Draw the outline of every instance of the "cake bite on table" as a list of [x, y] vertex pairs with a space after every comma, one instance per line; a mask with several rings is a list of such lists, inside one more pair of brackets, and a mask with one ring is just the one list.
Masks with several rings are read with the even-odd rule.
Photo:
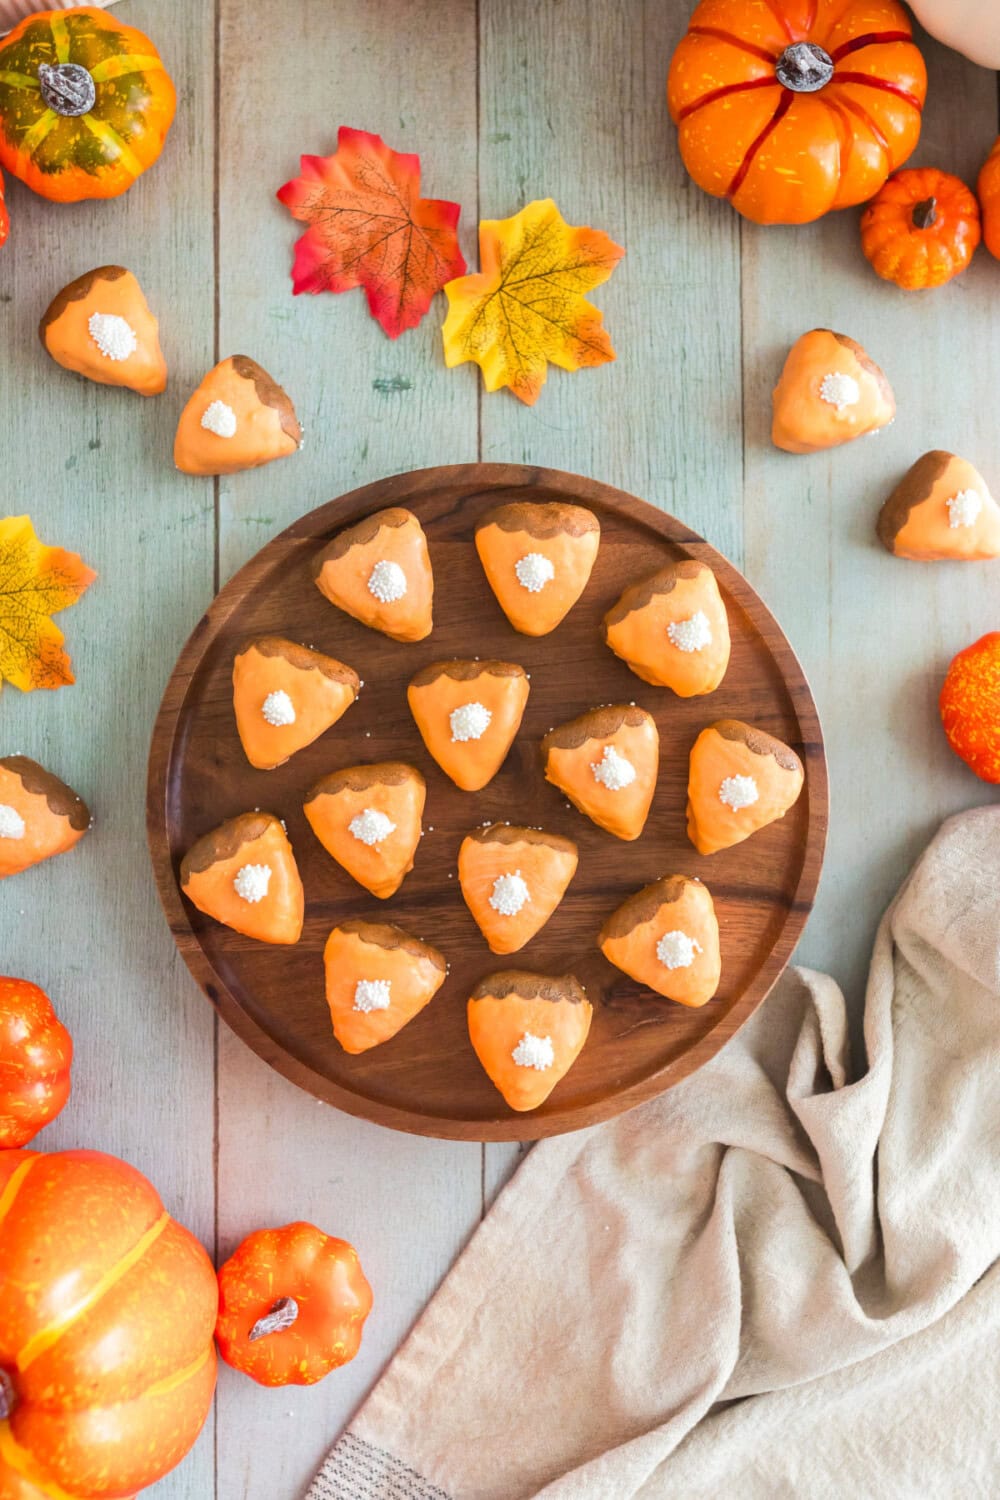
[[272, 944], [294, 944], [300, 939], [304, 916], [304, 891], [292, 849], [281, 821], [271, 813], [255, 811], [235, 816], [199, 839], [183, 858], [180, 869], [181, 890], [200, 911], [242, 935]]
[[651, 884], [627, 898], [605, 922], [598, 939], [600, 949], [612, 964], [655, 993], [690, 1007], [701, 1007], [716, 994], [721, 973], [719, 928], [711, 895], [702, 882], [682, 876], [667, 876]]
[[837, 446], [882, 428], [895, 419], [895, 399], [887, 378], [859, 343], [845, 335], [826, 329], [815, 329], [801, 336], [791, 348], [773, 395], [772, 442], [778, 447], [792, 453], [802, 454]]
[[316, 586], [331, 603], [361, 623], [400, 642], [417, 642], [431, 634], [434, 581], [425, 533], [417, 517], [406, 508], [392, 507], [375, 513], [340, 532], [318, 555], [313, 569]]
[[134, 275], [120, 265], [98, 267], [73, 281], [57, 294], [42, 318], [38, 332], [43, 345], [56, 363], [97, 383], [128, 388], [144, 396], [160, 394], [167, 384], [167, 368], [160, 345], [158, 324]]
[[334, 725], [357, 699], [361, 682], [355, 670], [320, 652], [278, 636], [264, 636], [250, 642], [233, 660], [233, 701], [238, 733], [248, 760], [256, 769], [274, 769]]
[[780, 740], [739, 720], [722, 719], [700, 732], [690, 754], [687, 818], [689, 838], [701, 854], [710, 854], [739, 843], [767, 825], [783, 817], [799, 798], [804, 782], [804, 770], [798, 755]]
[[910, 469], [886, 501], [879, 516], [877, 530], [884, 547], [898, 557], [921, 561], [951, 560], [974, 561], [1000, 557], [1000, 510], [984, 480], [970, 462], [943, 450], [935, 450], [924, 454]]
[[0, 757], [0, 880], [73, 848], [91, 827], [91, 816], [86, 805], [74, 791], [36, 762], [22, 755]]
[[458, 877], [464, 899], [492, 953], [505, 954], [519, 950], [542, 929], [559, 905], [577, 869], [578, 851], [574, 841], [544, 830], [503, 823], [495, 823], [472, 831], [463, 841], [458, 854]]
[[415, 767], [401, 762], [385, 762], [344, 767], [321, 778], [310, 790], [303, 809], [313, 831], [328, 853], [352, 878], [380, 899], [387, 899], [397, 891], [414, 864], [414, 858], [421, 836], [426, 790], [424, 778]]
[[444, 981], [448, 968], [444, 957], [437, 949], [393, 924], [350, 919], [333, 928], [324, 948], [326, 995], [336, 1039], [347, 1053], [357, 1054], [390, 1040], [428, 1004]]
[[454, 659], [431, 663], [412, 678], [406, 692], [410, 709], [429, 753], [449, 778], [463, 791], [477, 791], [486, 786], [500, 768], [518, 732], [531, 685], [522, 666], [498, 660]]
[[671, 688], [681, 698], [711, 693], [721, 684], [730, 660], [730, 637], [727, 613], [713, 571], [705, 564], [692, 560], [672, 562], [649, 577], [627, 588], [603, 620], [604, 641], [638, 677], [650, 684]]
[[560, 789], [580, 811], [602, 828], [624, 840], [635, 840], [643, 831], [656, 786], [659, 764], [659, 736], [653, 716], [634, 704], [599, 706], [549, 731], [542, 740], [541, 751], [546, 779]]
[[561, 502], [515, 502], [492, 509], [476, 526], [475, 543], [487, 580], [507, 618], [517, 631], [533, 637], [554, 631], [580, 597], [589, 580], [600, 543], [600, 524], [597, 517], [585, 507]]
[[521, 1113], [541, 1106], [575, 1062], [587, 1039], [594, 1011], [582, 987], [572, 974], [556, 977], [511, 969], [490, 974], [475, 987], [466, 1007], [470, 1041], [483, 1068], [510, 1107]]
[[176, 468], [191, 475], [210, 476], [229, 474], [261, 466], [299, 451], [302, 433], [291, 398], [256, 361], [242, 354], [224, 359], [209, 372], [181, 412], [175, 440], [174, 457]]

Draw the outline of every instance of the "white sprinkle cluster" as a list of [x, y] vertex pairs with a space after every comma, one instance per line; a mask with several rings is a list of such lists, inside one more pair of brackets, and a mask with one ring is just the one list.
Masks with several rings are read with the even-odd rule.
[[657, 958], [667, 968], [671, 970], [690, 967], [694, 960], [695, 954], [703, 951], [699, 943], [681, 930], [673, 930], [665, 934], [659, 939], [656, 949]]
[[531, 552], [519, 559], [515, 565], [515, 573], [519, 583], [529, 592], [538, 593], [554, 578], [555, 572], [553, 563], [541, 553]]
[[385, 604], [397, 602], [407, 594], [407, 580], [404, 570], [397, 562], [389, 560], [379, 560], [375, 564], [369, 577], [367, 586], [370, 593], [380, 602]]
[[94, 312], [88, 322], [88, 330], [93, 341], [102, 355], [114, 362], [121, 362], [130, 357], [137, 350], [137, 336], [130, 324], [123, 318], [117, 315]]
[[449, 718], [453, 742], [463, 742], [480, 739], [490, 724], [493, 713], [476, 700], [460, 706], [452, 711]]
[[217, 399], [212, 401], [206, 409], [201, 419], [201, 427], [219, 437], [225, 439], [230, 439], [235, 435], [237, 428], [237, 419], [234, 410], [226, 403]]
[[273, 727], [283, 727], [296, 723], [296, 712], [292, 701], [288, 693], [283, 690], [277, 690], [267, 694], [263, 702], [261, 712], [266, 722]]
[[356, 983], [355, 991], [354, 1010], [364, 1013], [388, 1009], [391, 1002], [390, 990], [391, 980], [361, 980]]
[[361, 813], [354, 816], [348, 825], [350, 833], [358, 840], [370, 847], [376, 846], [396, 830], [396, 826], [385, 813], [375, 809], [366, 808]]
[[517, 1066], [543, 1071], [553, 1066], [555, 1058], [553, 1044], [550, 1037], [539, 1038], [526, 1031], [511, 1055], [514, 1062]]
[[724, 778], [719, 788], [719, 800], [733, 810], [738, 811], [757, 802], [759, 798], [759, 790], [754, 777], [740, 775]]
[[515, 916], [531, 900], [530, 891], [519, 870], [511, 874], [505, 873], [495, 879], [489, 901], [490, 906], [502, 916]]
[[946, 501], [949, 515], [949, 528], [955, 529], [973, 526], [981, 513], [982, 507], [982, 498], [976, 490], [966, 488]]
[[263, 864], [247, 864], [239, 870], [233, 882], [237, 895], [249, 904], [255, 904], [266, 898], [272, 873], [270, 866]]
[[601, 762], [591, 763], [590, 767], [595, 780], [609, 790], [614, 791], [622, 789], [632, 784], [636, 778], [635, 766], [626, 758], [621, 755], [612, 744], [604, 747]]
[[25, 838], [26, 826], [23, 818], [13, 806], [6, 804], [0, 804], [0, 839], [19, 840]]
[[852, 376], [839, 372], [825, 374], [820, 384], [819, 393], [823, 401], [840, 409], [857, 404], [860, 398], [860, 388], [858, 383]]
[[713, 639], [709, 619], [703, 611], [698, 610], [688, 618], [670, 622], [667, 627], [667, 634], [672, 644], [679, 650], [686, 653], [694, 653], [711, 645]]

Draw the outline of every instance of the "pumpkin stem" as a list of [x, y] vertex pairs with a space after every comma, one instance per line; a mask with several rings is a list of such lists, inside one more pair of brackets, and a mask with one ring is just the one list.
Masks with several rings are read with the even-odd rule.
[[249, 1333], [249, 1341], [253, 1342], [272, 1333], [283, 1331], [293, 1326], [298, 1317], [299, 1308], [295, 1299], [291, 1297], [282, 1297], [275, 1302], [268, 1313], [256, 1322]]
[[932, 196], [915, 204], [911, 215], [913, 226], [918, 229], [927, 229], [934, 225], [937, 217], [936, 197]]
[[797, 93], [811, 93], [820, 90], [830, 82], [834, 73], [834, 64], [830, 54], [817, 44], [805, 41], [799, 41], [788, 46], [780, 56], [775, 67], [776, 78], [784, 87]]
[[96, 101], [96, 86], [90, 72], [81, 65], [73, 63], [63, 63], [52, 65], [42, 63], [37, 70], [41, 95], [46, 105], [62, 117], [77, 117], [89, 113]]
[[0, 1421], [7, 1421], [12, 1414], [16, 1403], [16, 1395], [12, 1378], [5, 1369], [0, 1368]]

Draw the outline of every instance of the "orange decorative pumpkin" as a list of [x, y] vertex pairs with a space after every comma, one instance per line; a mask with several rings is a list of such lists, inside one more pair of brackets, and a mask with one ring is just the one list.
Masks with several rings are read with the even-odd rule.
[[977, 185], [977, 191], [981, 213], [983, 241], [991, 254], [1000, 260], [1000, 136], [998, 136], [979, 174]]
[[10, 225], [9, 214], [5, 201], [5, 197], [4, 184], [2, 172], [0, 172], [0, 247], [4, 244], [8, 238]]
[[939, 711], [945, 734], [952, 749], [982, 780], [994, 784], [1000, 783], [1000, 632], [989, 632], [957, 654], [949, 665], [939, 700]]
[[175, 89], [150, 38], [93, 6], [48, 11], [29, 16], [0, 44], [0, 164], [44, 197], [61, 202], [120, 196], [159, 157], [176, 108]]
[[72, 1041], [69, 1033], [59, 1021], [47, 996], [38, 986], [25, 980], [0, 977], [0, 1149], [23, 1147], [62, 1110], [69, 1096]]
[[960, 179], [934, 168], [901, 170], [888, 180], [863, 214], [861, 222], [862, 250], [878, 275], [905, 289], [925, 289], [945, 283], [966, 269], [981, 238], [979, 207], [972, 192]]
[[297, 1222], [278, 1229], [250, 1233], [219, 1271], [219, 1313], [216, 1335], [221, 1356], [229, 1364], [264, 1386], [309, 1385], [356, 1357], [364, 1324], [372, 1305], [372, 1293], [353, 1246], [304, 1222]]
[[906, 8], [890, 0], [701, 0], [673, 57], [668, 78], [668, 100], [684, 163], [695, 182], [711, 195], [728, 198], [741, 214], [759, 223], [802, 223], [873, 197], [888, 175], [907, 159], [917, 144], [926, 89], [926, 66], [913, 40]]
[[176, 1466], [197, 1438], [211, 1405], [217, 1369], [212, 1334], [217, 1308], [216, 1279], [209, 1259], [196, 1239], [166, 1212], [153, 1186], [127, 1163], [96, 1152], [1, 1151], [0, 1156], [0, 1497], [16, 1500], [126, 1500]]

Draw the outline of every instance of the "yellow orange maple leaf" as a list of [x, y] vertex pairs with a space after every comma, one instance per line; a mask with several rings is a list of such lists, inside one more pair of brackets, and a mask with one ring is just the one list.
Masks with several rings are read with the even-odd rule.
[[27, 692], [37, 688], [53, 689], [75, 682], [70, 660], [63, 647], [64, 636], [49, 617], [76, 602], [97, 576], [76, 554], [40, 543], [29, 516], [0, 518], [0, 689], [5, 681]]
[[445, 360], [449, 368], [470, 360], [480, 364], [488, 391], [507, 386], [525, 404], [534, 404], [546, 379], [548, 362], [570, 371], [599, 365], [616, 358], [601, 312], [587, 301], [584, 294], [607, 280], [625, 252], [600, 230], [567, 225], [552, 199], [533, 201], [510, 219], [480, 222], [480, 272], [458, 278], [444, 286], [450, 307], [443, 329]]

